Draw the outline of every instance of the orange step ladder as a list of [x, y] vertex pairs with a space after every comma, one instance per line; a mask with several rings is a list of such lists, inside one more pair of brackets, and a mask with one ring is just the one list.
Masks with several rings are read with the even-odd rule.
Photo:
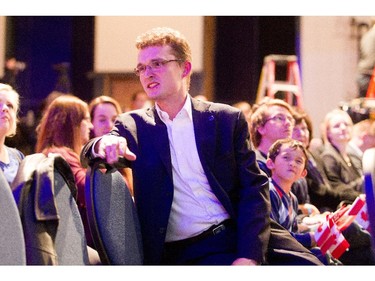
[[[257, 97], [256, 102], [259, 102], [266, 96], [274, 98], [277, 92], [284, 92], [285, 94], [283, 99], [291, 105], [295, 106], [302, 109], [303, 107], [301, 82], [300, 73], [297, 56], [293, 55], [273, 55], [265, 56], [264, 60], [259, 83], [257, 93]], [[286, 66], [286, 80], [275, 80], [276, 67], [281, 65]]]
[[375, 98], [375, 67], [374, 67], [369, 84], [366, 94], [366, 98]]

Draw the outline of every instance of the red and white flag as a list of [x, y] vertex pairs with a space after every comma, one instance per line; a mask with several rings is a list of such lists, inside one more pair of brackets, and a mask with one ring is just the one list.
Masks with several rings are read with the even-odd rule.
[[363, 229], [368, 230], [369, 230], [369, 225], [367, 209], [366, 200], [364, 193], [362, 196], [358, 196], [354, 202], [353, 203], [347, 214], [349, 216], [354, 216], [357, 222]]
[[324, 244], [329, 237], [330, 235], [330, 228], [328, 224], [328, 221], [322, 223], [315, 232], [314, 236], [317, 246], [322, 247], [320, 246]]
[[333, 225], [330, 229], [330, 234], [331, 234], [327, 240], [321, 247], [321, 251], [324, 253], [329, 252], [333, 257], [337, 259], [348, 249], [350, 245], [349, 244], [343, 235], [338, 229], [336, 225]]
[[332, 219], [330, 219], [323, 223], [316, 231], [314, 236], [317, 244], [320, 248], [323, 254], [330, 253], [333, 257], [338, 259], [349, 247], [350, 245], [335, 224]]
[[330, 253], [333, 257], [338, 259], [350, 246], [350, 245], [345, 238], [342, 233], [355, 219], [364, 230], [369, 230], [369, 225], [365, 193], [356, 198], [352, 205], [343, 206], [335, 212], [328, 215], [327, 214], [326, 221], [319, 226], [314, 235], [317, 246], [319, 246], [323, 254]]
[[366, 203], [366, 199], [364, 195], [362, 196], [358, 196], [352, 204], [349, 210], [348, 211], [348, 215], [356, 216], [361, 210]]

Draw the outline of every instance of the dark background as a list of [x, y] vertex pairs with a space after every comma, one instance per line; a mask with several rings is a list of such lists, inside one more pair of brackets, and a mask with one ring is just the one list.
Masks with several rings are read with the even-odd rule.
[[[93, 83], [88, 74], [93, 71], [95, 18], [91, 16], [15, 16], [7, 18], [6, 57], [15, 57], [20, 61], [26, 62], [27, 68], [17, 76], [18, 91], [21, 96], [21, 116], [31, 109], [37, 112], [43, 100], [51, 91], [57, 89], [70, 91], [85, 101], [89, 101], [94, 95]], [[231, 104], [241, 100], [248, 100], [251, 104], [255, 101], [259, 78], [264, 57], [269, 54], [278, 54], [299, 55], [299, 17], [285, 16], [217, 16], [216, 21], [216, 28], [214, 94], [214, 100]], [[59, 74], [66, 74], [70, 79], [70, 84], [65, 85], [58, 82]], [[60, 70], [56, 69], [56, 65], [60, 65]]]

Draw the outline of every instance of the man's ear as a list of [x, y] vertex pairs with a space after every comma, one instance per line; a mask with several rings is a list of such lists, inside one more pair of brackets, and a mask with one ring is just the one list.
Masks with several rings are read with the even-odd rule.
[[304, 169], [301, 175], [301, 177], [306, 177], [307, 173], [307, 169]]
[[263, 136], [265, 132], [264, 126], [262, 125], [263, 126], [259, 126], [257, 129], [258, 133]]
[[185, 63], [184, 61], [184, 66], [183, 77], [185, 77], [189, 75], [191, 71], [191, 62], [187, 61]]
[[274, 161], [273, 163], [272, 159], [268, 158], [266, 161], [266, 165], [271, 171], [274, 167]]

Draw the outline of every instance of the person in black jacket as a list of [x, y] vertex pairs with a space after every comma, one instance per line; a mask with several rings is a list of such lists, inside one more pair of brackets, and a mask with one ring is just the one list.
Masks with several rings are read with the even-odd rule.
[[[169, 28], [155, 28], [137, 38], [138, 61], [135, 72], [139, 77], [144, 90], [155, 105], [151, 108], [127, 112], [119, 116], [110, 135], [94, 139], [84, 146], [81, 156], [81, 161], [86, 164], [97, 157], [106, 159], [109, 164], [116, 164], [124, 156], [126, 164], [132, 168], [134, 184], [134, 197], [140, 221], [143, 242], [144, 264], [217, 265], [254, 265], [270, 263], [268, 251], [270, 245], [281, 245], [278, 240], [292, 238], [289, 233], [270, 220], [270, 209], [268, 179], [260, 170], [256, 162], [255, 154], [251, 147], [247, 122], [241, 111], [229, 105], [197, 100], [189, 94], [190, 78], [192, 71], [192, 60], [190, 47], [187, 41], [181, 33]], [[305, 262], [311, 264], [321, 264], [313, 257]], [[299, 253], [310, 255], [298, 245]], [[270, 237], [272, 224], [277, 234]], [[286, 256], [280, 263], [289, 261]]]

